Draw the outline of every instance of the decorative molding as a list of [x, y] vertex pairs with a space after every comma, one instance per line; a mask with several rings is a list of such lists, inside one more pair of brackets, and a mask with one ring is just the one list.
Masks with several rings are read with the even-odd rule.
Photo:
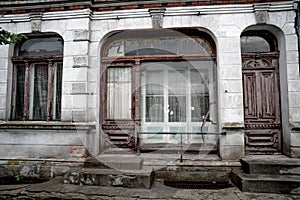
[[[267, 6], [264, 4], [254, 4], [226, 5], [219, 5], [201, 6], [179, 7], [167, 7], [164, 13], [164, 16], [175, 16], [198, 15], [224, 14], [247, 13], [253, 13], [254, 11], [258, 12], [260, 11], [267, 10], [267, 12], [286, 11], [290, 11], [295, 9], [293, 1], [288, 2], [276, 2], [268, 3]], [[88, 8], [75, 10], [54, 11], [50, 12], [44, 12], [42, 16], [42, 20], [72, 19], [79, 18], [90, 18], [93, 20], [119, 19], [128, 18], [133, 18], [150, 17], [149, 9], [144, 8], [140, 9], [120, 10], [106, 11], [102, 12], [100, 11], [96, 11], [92, 12], [93, 7]], [[26, 22], [30, 21], [29, 14], [10, 14], [1, 16], [0, 23], [22, 22]]]
[[255, 129], [280, 129], [281, 127], [281, 125], [279, 124], [246, 124], [245, 126], [246, 128]]
[[268, 22], [268, 12], [266, 11], [255, 11], [255, 16], [257, 25], [258, 24], [267, 24]]
[[31, 21], [31, 24], [32, 32], [40, 32], [41, 30], [41, 23], [42, 15], [44, 14], [40, 13], [32, 13], [34, 14], [29, 14], [29, 17]]
[[97, 12], [93, 12], [92, 17], [91, 15], [92, 20], [101, 20], [114, 19], [118, 20], [120, 19], [131, 18], [135, 18], [150, 17], [150, 12], [149, 14], [148, 9], [136, 9], [132, 10], [123, 10], [113, 11]]
[[245, 69], [249, 69], [266, 68], [274, 68], [274, 66], [272, 64], [272, 60], [262, 59], [252, 59], [250, 60], [249, 60], [244, 63], [243, 64], [242, 68]]
[[165, 12], [164, 16], [193, 15], [198, 15], [225, 14], [247, 13], [252, 13], [255, 11], [262, 11], [267, 9], [268, 12], [285, 11], [289, 11], [294, 10], [294, 4], [291, 0], [290, 2], [274, 2], [266, 4], [251, 4], [229, 5], [217, 5], [205, 6], [183, 7], [170, 7], [166, 8], [166, 12]]
[[96, 129], [96, 125], [95, 124], [87, 123], [80, 123], [64, 122], [60, 122], [42, 121], [38, 122], [32, 121], [9, 121], [11, 122], [7, 122], [0, 124], [0, 129], [28, 129], [47, 130], [89, 130]]
[[68, 19], [85, 18], [90, 18], [92, 13], [90, 9], [83, 9], [81, 10], [63, 11], [51, 12], [47, 12], [43, 14], [42, 20], [51, 20], [64, 19]]
[[151, 16], [152, 20], [152, 27], [158, 29], [158, 28], [162, 28], [163, 24], [163, 16], [165, 12], [166, 9], [164, 8], [160, 8], [156, 9], [149, 9], [149, 12]]
[[107, 130], [125, 130], [132, 129], [132, 131], [135, 127], [134, 125], [126, 124], [121, 124], [109, 125], [105, 124], [107, 125], [102, 125], [102, 129]]
[[73, 64], [72, 68], [90, 68], [88, 61], [88, 56], [74, 56], [73, 59]]
[[12, 23], [25, 22], [29, 22], [31, 21], [29, 17], [29, 14], [21, 14], [17, 15], [5, 15], [0, 17], [0, 23]]

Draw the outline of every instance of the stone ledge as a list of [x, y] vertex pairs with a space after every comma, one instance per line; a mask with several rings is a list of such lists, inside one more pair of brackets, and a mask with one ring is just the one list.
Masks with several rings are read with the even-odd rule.
[[154, 179], [154, 172], [151, 170], [132, 170], [120, 171], [113, 169], [105, 169], [83, 168], [78, 168], [76, 169], [72, 169], [65, 175], [64, 184], [86, 185], [109, 186], [115, 187], [138, 188], [150, 188]]
[[34, 129], [53, 130], [88, 130], [95, 129], [95, 126], [97, 125], [90, 123], [78, 123], [53, 121], [52, 122], [46, 121], [10, 121], [6, 122], [2, 122], [0, 125], [0, 130], [3, 129]]

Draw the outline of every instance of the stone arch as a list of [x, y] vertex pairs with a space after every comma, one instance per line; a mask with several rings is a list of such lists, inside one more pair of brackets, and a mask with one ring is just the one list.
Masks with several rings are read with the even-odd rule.
[[[241, 35], [242, 36], [247, 34], [260, 36], [265, 33], [269, 33], [269, 36], [262, 36], [268, 41], [271, 46], [273, 45], [273, 52], [277, 51], [279, 54], [278, 62], [279, 68], [279, 76], [280, 82], [279, 86], [280, 92], [280, 109], [281, 113], [282, 133], [282, 153], [289, 154], [290, 143], [289, 132], [289, 127], [288, 100], [287, 77], [286, 53], [285, 36], [283, 31], [279, 28], [273, 25], [268, 25], [262, 24], [260, 25], [251, 25], [244, 29]], [[276, 43], [272, 45], [272, 39]]]

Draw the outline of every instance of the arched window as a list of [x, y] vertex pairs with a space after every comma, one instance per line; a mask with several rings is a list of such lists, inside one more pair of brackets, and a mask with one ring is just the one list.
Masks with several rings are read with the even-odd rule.
[[12, 108], [11, 113], [11, 119], [16, 120], [43, 120], [47, 121], [52, 120], [59, 120], [61, 116], [61, 101], [62, 79], [63, 42], [62, 38], [53, 34], [45, 35], [29, 36], [26, 40], [16, 45], [15, 52], [15, 56], [11, 59], [14, 64], [13, 77]]
[[242, 53], [251, 53], [258, 52], [262, 53], [273, 52], [277, 51], [277, 46], [275, 42], [276, 40], [273, 35], [267, 31], [247, 31], [243, 33], [241, 37], [241, 49]]
[[[140, 131], [145, 132], [202, 132], [206, 131], [217, 132], [216, 119], [216, 83], [215, 44], [211, 38], [207, 33], [191, 29], [183, 29], [175, 30], [163, 29], [161, 30], [141, 30], [129, 31], [117, 33], [109, 37], [105, 42], [102, 49], [103, 81], [105, 88], [102, 92], [102, 105], [105, 105], [102, 111], [104, 128], [109, 130], [114, 122], [120, 123], [126, 121], [140, 120]], [[152, 135], [142, 142], [151, 142], [152, 140], [159, 143], [171, 143], [176, 141], [175, 136]], [[215, 142], [211, 137], [211, 144]]]

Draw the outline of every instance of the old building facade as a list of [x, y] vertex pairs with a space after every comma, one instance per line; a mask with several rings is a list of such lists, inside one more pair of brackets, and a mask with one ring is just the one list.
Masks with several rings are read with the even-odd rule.
[[143, 1], [41, 1], [0, 1], [0, 27], [12, 33], [26, 35], [27, 39], [17, 45], [0, 45], [0, 158], [2, 166], [8, 166], [11, 162], [24, 163], [38, 166], [36, 173], [45, 173], [50, 176], [63, 173], [68, 167], [82, 164], [85, 157], [118, 152], [135, 154], [159, 151], [161, 153], [177, 152], [182, 146], [182, 151], [217, 155], [221, 161], [236, 160], [248, 154], [282, 154], [292, 157], [300, 157], [300, 78], [298, 54], [297, 19], [297, 1], [203, 1], [189, 0], [177, 1], [173, 0]]

